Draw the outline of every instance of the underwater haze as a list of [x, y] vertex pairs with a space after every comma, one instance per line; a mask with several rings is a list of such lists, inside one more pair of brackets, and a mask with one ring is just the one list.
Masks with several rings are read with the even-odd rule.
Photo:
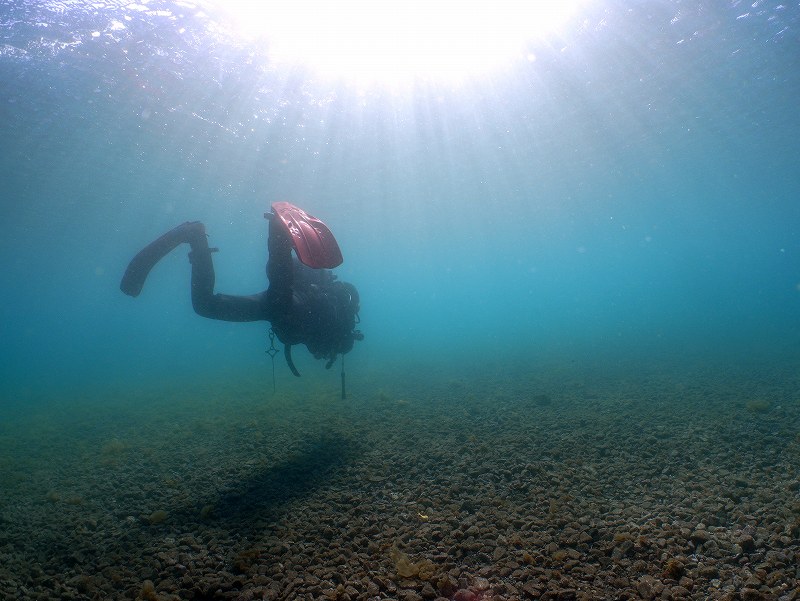
[[187, 254], [179, 249], [156, 267], [141, 298], [131, 300], [117, 286], [128, 260], [144, 245], [183, 220], [202, 220], [216, 248], [217, 292], [248, 294], [265, 289], [266, 223], [262, 216], [273, 200], [290, 200], [327, 222], [346, 256], [338, 277], [356, 284], [361, 294], [363, 342], [348, 357], [355, 383], [359, 366], [413, 360], [431, 364], [458, 358], [607, 360], [611, 357], [667, 360], [797, 360], [800, 325], [798, 83], [797, 4], [724, 2], [692, 5], [658, 2], [589, 4], [561, 37], [533, 47], [537, 59], [458, 85], [421, 82], [398, 91], [319, 80], [299, 68], [272, 67], [262, 50], [244, 45], [191, 3], [2, 2], [0, 55], [2, 128], [3, 305], [2, 388], [8, 402], [24, 391], [151, 379], [178, 373], [193, 377], [236, 365], [265, 370], [266, 326], [216, 323], [194, 316], [189, 302]]
[[[556, 568], [580, 583], [560, 586], [591, 598], [649, 598], [672, 586], [672, 598], [714, 598], [710, 591], [741, 592], [748, 579], [742, 553], [765, 573], [751, 598], [782, 599], [797, 588], [800, 380], [800, 3], [772, 1], [586, 0], [558, 31], [530, 41], [525, 53], [493, 71], [450, 82], [423, 78], [395, 85], [325, 77], [309, 67], [273, 62], [267, 48], [241, 36], [212, 4], [155, 0], [105, 2], [0, 0], [0, 294], [3, 316], [0, 332], [0, 553], [7, 553], [0, 587], [10, 598], [529, 599], [548, 594], [556, 584], [534, 587], [534, 570]], [[361, 340], [345, 358], [348, 399], [340, 398], [340, 365], [327, 369], [300, 345], [293, 350], [302, 378], [292, 376], [281, 353], [269, 360], [269, 324], [205, 320], [191, 310], [189, 246], [181, 246], [155, 265], [139, 298], [126, 297], [118, 287], [128, 261], [147, 244], [184, 221], [203, 221], [215, 252], [216, 292], [251, 295], [266, 289], [267, 220], [271, 202], [291, 201], [329, 225], [345, 258], [333, 273], [359, 290]], [[509, 552], [444, 546], [433, 523], [449, 511], [457, 524], [496, 524]], [[296, 560], [343, 525], [306, 513], [320, 507], [377, 513], [350, 515], [353, 540], [337, 543], [351, 562], [367, 553], [357, 570], [336, 556]], [[601, 588], [560, 563], [591, 565], [602, 547], [630, 582]], [[697, 537], [647, 548], [639, 537], [674, 520]], [[294, 544], [295, 571], [270, 575], [270, 566]], [[203, 548], [203, 558], [141, 559]], [[654, 502], [636, 487], [650, 481], [664, 486]], [[476, 481], [492, 488], [493, 501], [470, 492]], [[590, 538], [557, 539], [565, 524]], [[680, 505], [695, 497], [710, 500], [703, 508]], [[411, 522], [432, 536], [403, 534]], [[609, 428], [602, 450], [591, 441]], [[570, 488], [597, 479], [597, 490]], [[611, 546], [637, 540], [616, 556]]]

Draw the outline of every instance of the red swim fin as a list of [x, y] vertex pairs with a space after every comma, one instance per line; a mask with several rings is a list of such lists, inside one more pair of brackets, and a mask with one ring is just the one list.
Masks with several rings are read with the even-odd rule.
[[290, 237], [294, 248], [300, 261], [310, 267], [319, 269], [323, 268], [330, 269], [335, 268], [344, 261], [339, 247], [331, 231], [323, 222], [288, 202], [276, 202], [271, 205], [272, 209], [278, 220]]

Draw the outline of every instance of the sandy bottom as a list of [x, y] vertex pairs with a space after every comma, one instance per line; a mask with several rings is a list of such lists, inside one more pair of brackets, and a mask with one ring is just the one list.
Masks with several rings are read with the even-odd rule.
[[352, 394], [343, 402], [331, 381], [265, 394], [258, 383], [235, 382], [108, 393], [101, 400], [72, 393], [9, 412], [0, 426], [0, 590], [3, 599], [273, 600], [277, 599], [352, 600], [693, 599], [800, 600], [800, 378], [795, 370], [582, 370], [571, 368], [531, 371], [498, 367], [473, 374], [400, 369], [395, 375], [351, 374]]

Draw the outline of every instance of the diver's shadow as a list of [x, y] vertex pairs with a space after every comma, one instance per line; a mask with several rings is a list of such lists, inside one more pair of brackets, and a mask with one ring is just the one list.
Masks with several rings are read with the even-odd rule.
[[218, 524], [228, 522], [233, 523], [250, 522], [255, 518], [274, 520], [293, 500], [306, 497], [332, 480], [337, 468], [349, 462], [356, 455], [358, 446], [354, 441], [328, 435], [309, 442], [305, 448], [279, 463], [271, 465], [236, 484], [233, 488], [221, 491], [211, 505], [213, 509], [209, 518]]

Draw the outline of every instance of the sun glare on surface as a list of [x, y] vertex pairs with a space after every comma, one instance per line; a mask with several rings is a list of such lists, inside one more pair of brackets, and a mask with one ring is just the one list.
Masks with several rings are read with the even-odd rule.
[[454, 81], [479, 75], [526, 57], [526, 42], [556, 33], [576, 11], [580, 0], [543, 1], [529, 0], [372, 0], [342, 0], [338, 2], [319, 0], [292, 0], [265, 2], [242, 0], [218, 0], [218, 6], [229, 15], [242, 35], [258, 40], [266, 45], [270, 62], [276, 63], [302, 64], [325, 76], [364, 82], [379, 82], [391, 84], [417, 79]]

